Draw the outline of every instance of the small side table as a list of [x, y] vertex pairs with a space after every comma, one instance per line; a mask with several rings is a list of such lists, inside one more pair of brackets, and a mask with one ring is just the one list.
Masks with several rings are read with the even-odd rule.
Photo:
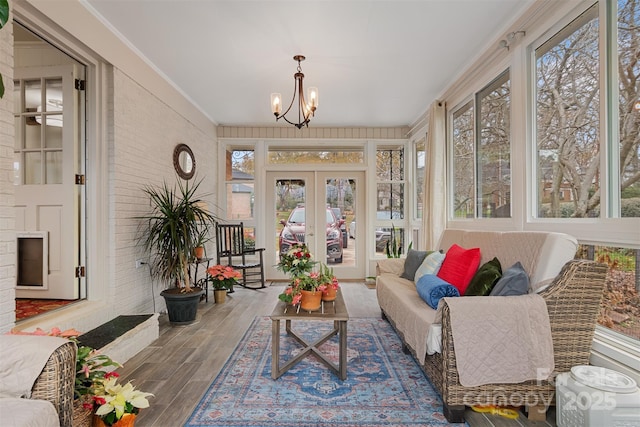
[[[210, 263], [214, 258], [194, 258], [189, 262], [188, 271], [189, 277], [193, 285], [201, 287], [204, 289], [204, 293], [205, 301], [208, 302], [208, 283], [206, 275], [206, 271], [209, 267]], [[199, 279], [198, 278], [198, 269], [201, 264], [205, 265], [205, 276]], [[194, 270], [193, 275], [191, 274], [192, 266], [194, 266]]]
[[[341, 292], [339, 291], [333, 304], [327, 304], [323, 311], [308, 312], [306, 311], [286, 310], [287, 306], [283, 301], [279, 301], [270, 317], [272, 321], [272, 358], [271, 377], [275, 380], [308, 355], [313, 354], [342, 380], [346, 380], [347, 376], [347, 323], [349, 318], [346, 306]], [[333, 329], [314, 341], [309, 343], [293, 332], [291, 328], [292, 320], [329, 321], [333, 321]], [[286, 326], [286, 333], [303, 346], [302, 350], [293, 358], [286, 362], [284, 366], [280, 367], [280, 320], [285, 320]], [[322, 353], [318, 347], [335, 335], [339, 336], [339, 360], [337, 366]]]

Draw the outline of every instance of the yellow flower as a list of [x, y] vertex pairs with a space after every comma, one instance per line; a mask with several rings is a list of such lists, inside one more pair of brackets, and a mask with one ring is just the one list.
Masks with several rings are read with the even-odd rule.
[[94, 398], [95, 401], [102, 403], [95, 412], [96, 416], [105, 417], [115, 411], [115, 420], [120, 420], [125, 413], [137, 413], [137, 409], [149, 408], [149, 403], [147, 398], [153, 394], [140, 391], [135, 389], [131, 382], [124, 385], [118, 384], [116, 377], [107, 377], [102, 382], [101, 387], [97, 387], [97, 394]]

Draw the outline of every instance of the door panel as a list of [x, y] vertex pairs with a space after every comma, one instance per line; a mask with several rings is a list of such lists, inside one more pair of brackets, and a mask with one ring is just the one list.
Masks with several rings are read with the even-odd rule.
[[16, 232], [46, 232], [48, 243], [48, 267], [47, 286], [17, 286], [16, 294], [17, 298], [48, 298], [79, 299], [80, 279], [75, 277], [76, 267], [80, 265], [80, 205], [81, 201], [80, 186], [75, 184], [75, 177], [80, 170], [78, 103], [79, 95], [74, 86], [77, 71], [74, 65], [61, 66], [17, 68], [15, 73], [17, 95], [19, 100], [16, 112], [16, 135], [14, 171], [16, 180], [15, 194], [16, 208]]

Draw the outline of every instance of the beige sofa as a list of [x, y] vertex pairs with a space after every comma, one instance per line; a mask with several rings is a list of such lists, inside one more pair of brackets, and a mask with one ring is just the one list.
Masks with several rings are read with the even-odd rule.
[[[543, 297], [549, 315], [555, 371], [548, 379], [511, 384], [488, 384], [467, 388], [460, 384], [454, 351], [449, 309], [445, 300], [441, 301], [437, 320], [435, 310], [428, 306], [419, 296], [414, 282], [400, 277], [404, 269], [404, 259], [386, 259], [377, 263], [376, 289], [378, 301], [384, 317], [388, 319], [403, 340], [407, 351], [412, 353], [443, 398], [444, 414], [449, 422], [464, 422], [464, 406], [493, 404], [524, 406], [529, 409], [529, 419], [543, 419], [549, 404], [553, 402], [555, 387], [553, 381], [557, 373], [568, 371], [574, 365], [587, 364], [606, 273], [606, 266], [592, 261], [574, 259], [578, 244], [573, 237], [560, 233], [538, 232], [497, 232], [454, 230], [444, 231], [437, 249], [446, 251], [455, 243], [464, 248], [481, 248], [481, 265], [495, 257], [499, 259], [504, 270], [519, 261], [529, 275], [532, 291]], [[434, 322], [441, 323], [441, 351], [430, 355], [426, 354], [427, 338]], [[466, 298], [494, 299], [490, 303], [510, 304], [514, 297], [475, 296]]]

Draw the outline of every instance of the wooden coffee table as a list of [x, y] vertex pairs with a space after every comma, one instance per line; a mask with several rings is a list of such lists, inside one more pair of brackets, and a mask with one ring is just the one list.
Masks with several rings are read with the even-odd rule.
[[[349, 318], [346, 306], [341, 292], [339, 291], [334, 302], [323, 302], [323, 309], [314, 312], [298, 311], [280, 300], [270, 316], [272, 323], [272, 377], [274, 381], [309, 354], [314, 354], [343, 381], [347, 378], [347, 323]], [[293, 320], [322, 321], [333, 321], [334, 325], [333, 330], [309, 343], [292, 331], [291, 324]], [[295, 357], [286, 362], [281, 369], [280, 364], [280, 320], [285, 320], [287, 334], [304, 347]], [[318, 347], [335, 335], [339, 335], [339, 362], [337, 366], [320, 351]]]

